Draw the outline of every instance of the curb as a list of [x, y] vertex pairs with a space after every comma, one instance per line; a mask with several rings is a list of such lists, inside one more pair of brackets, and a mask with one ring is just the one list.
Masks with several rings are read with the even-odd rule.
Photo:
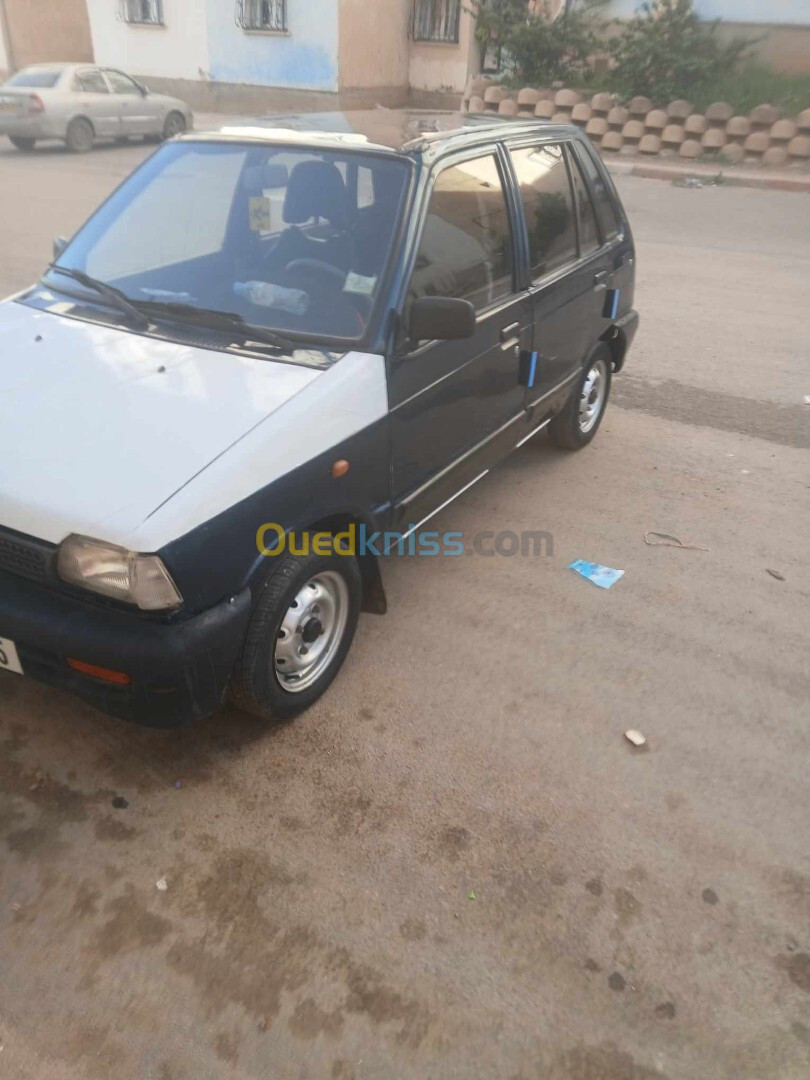
[[614, 161], [603, 157], [603, 161], [610, 172], [615, 175], [629, 175], [643, 178], [670, 181], [689, 178], [712, 179], [721, 176], [723, 186], [744, 187], [765, 190], [776, 190], [797, 193], [810, 193], [810, 176], [803, 177], [787, 176], [783, 174], [772, 175], [719, 168], [693, 167]]

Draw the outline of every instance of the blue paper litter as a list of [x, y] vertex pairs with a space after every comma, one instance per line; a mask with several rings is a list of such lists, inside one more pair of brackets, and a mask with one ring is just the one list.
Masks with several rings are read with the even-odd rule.
[[608, 589], [624, 575], [625, 571], [579, 559], [571, 563], [569, 569], [573, 570], [600, 588]]

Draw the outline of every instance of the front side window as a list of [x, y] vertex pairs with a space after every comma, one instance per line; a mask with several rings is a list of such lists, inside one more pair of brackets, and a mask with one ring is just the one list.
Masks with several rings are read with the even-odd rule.
[[74, 81], [74, 89], [84, 92], [95, 93], [101, 93], [108, 94], [109, 90], [102, 74], [98, 69], [79, 72]]
[[[125, 182], [70, 243], [59, 259], [59, 265], [79, 270], [122, 291], [134, 304], [180, 304], [187, 308], [237, 314], [249, 324], [294, 335], [360, 339], [381, 295], [383, 277], [395, 248], [394, 239], [409, 184], [410, 169], [406, 161], [386, 155], [267, 144], [188, 142], [165, 145]], [[53, 291], [81, 288], [64, 275], [48, 274], [47, 284]]]
[[411, 284], [411, 297], [438, 296], [468, 299], [479, 311], [512, 292], [512, 239], [508, 211], [497, 161], [492, 154], [446, 168], [437, 178], [432, 193]]
[[264, 31], [278, 31], [282, 32], [287, 30], [287, 21], [286, 0], [237, 0], [236, 13], [236, 22], [243, 30]]
[[114, 70], [107, 70], [105, 73], [115, 94], [136, 94], [140, 92], [135, 82], [122, 73]]
[[120, 15], [123, 21], [135, 24], [144, 24], [163, 25], [162, 0], [121, 0]]
[[559, 145], [544, 145], [537, 147], [510, 150], [516, 172], [526, 219], [532, 277], [537, 279], [576, 259], [577, 255], [577, 239], [574, 206], [563, 147]]
[[411, 32], [413, 40], [418, 41], [457, 43], [459, 39], [459, 28], [461, 5], [461, 0], [413, 0]]

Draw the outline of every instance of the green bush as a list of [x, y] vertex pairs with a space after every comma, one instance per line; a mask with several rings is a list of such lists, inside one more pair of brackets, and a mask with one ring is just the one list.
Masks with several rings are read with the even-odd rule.
[[774, 71], [762, 64], [750, 61], [741, 65], [730, 72], [718, 74], [702, 85], [690, 98], [698, 110], [703, 110], [714, 101], [725, 101], [732, 105], [739, 114], [747, 114], [757, 105], [767, 103], [780, 107], [784, 116], [794, 116], [810, 107], [810, 75], [793, 74]]
[[614, 65], [610, 78], [615, 89], [627, 96], [642, 94], [661, 104], [680, 97], [694, 99], [703, 86], [733, 71], [750, 45], [750, 41], [739, 40], [723, 45], [716, 38], [717, 23], [701, 23], [693, 7], [692, 0], [648, 0], [642, 5], [640, 13], [627, 22], [611, 43]]
[[572, 0], [563, 15], [552, 20], [549, 0], [541, 0], [538, 10], [529, 12], [527, 0], [476, 0], [469, 9], [477, 18], [476, 36], [483, 56], [492, 43], [496, 41], [501, 57], [502, 68], [506, 83], [549, 86], [554, 81], [581, 81], [588, 77], [588, 56], [600, 47], [601, 24], [595, 17], [596, 11], [604, 6], [607, 0]]

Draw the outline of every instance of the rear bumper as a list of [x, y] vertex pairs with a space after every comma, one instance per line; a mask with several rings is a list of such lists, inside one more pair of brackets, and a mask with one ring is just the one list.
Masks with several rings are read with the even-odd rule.
[[23, 138], [33, 138], [37, 139], [52, 138], [65, 138], [65, 126], [63, 122], [48, 118], [46, 114], [24, 115], [20, 117], [5, 116], [0, 113], [0, 135], [15, 136]]
[[614, 366], [614, 371], [620, 371], [624, 365], [629, 350], [638, 329], [640, 319], [637, 311], [632, 309], [616, 321], [615, 327], [619, 334], [622, 346], [621, 348], [620, 359]]
[[[242, 643], [250, 613], [251, 599], [248, 590], [184, 622], [160, 623], [113, 609], [98, 607], [18, 577], [0, 572], [0, 636], [14, 640], [25, 675], [70, 692], [105, 712], [141, 724], [158, 727], [179, 726], [213, 713], [222, 703], [232, 669]], [[131, 683], [125, 686], [113, 685], [77, 672], [68, 665], [67, 657], [130, 675]]]

